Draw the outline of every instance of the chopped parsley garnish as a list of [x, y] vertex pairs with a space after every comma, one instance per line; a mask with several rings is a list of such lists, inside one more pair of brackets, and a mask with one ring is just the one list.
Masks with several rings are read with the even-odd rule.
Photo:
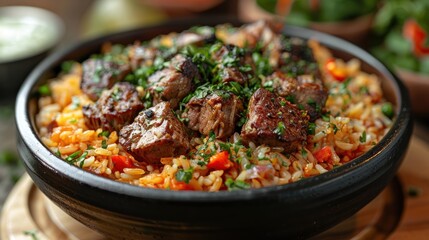
[[190, 168], [186, 170], [182, 169], [180, 169], [177, 171], [175, 176], [177, 181], [184, 182], [188, 184], [192, 178], [193, 172], [194, 171], [193, 168]]
[[328, 122], [330, 122], [330, 118], [329, 114], [331, 113], [327, 112], [329, 113], [326, 113], [321, 116], [323, 121]]
[[230, 178], [228, 178], [225, 182], [225, 184], [227, 187], [229, 191], [238, 190], [247, 189], [251, 187], [250, 184], [245, 182], [241, 180], [234, 180]]
[[304, 148], [301, 148], [301, 154], [303, 158], [306, 158], [308, 153]]
[[164, 91], [164, 87], [160, 86], [158, 86], [154, 88], [155, 91], [159, 93], [160, 93]]
[[99, 136], [97, 137], [102, 137], [100, 136], [108, 138], [110, 136], [110, 132], [108, 131], [103, 131], [97, 135]]
[[359, 140], [361, 143], [365, 143], [367, 138], [367, 136], [366, 131], [363, 131], [361, 137], [360, 135]]
[[101, 146], [104, 150], [105, 149], [108, 147], [107, 142], [106, 140], [102, 140]]
[[310, 122], [308, 126], [308, 128], [307, 133], [311, 135], [314, 135], [315, 134], [316, 124], [312, 122]]
[[335, 135], [338, 131], [339, 130], [336, 124], [332, 123], [331, 122], [331, 126], [334, 132]]
[[283, 135], [285, 131], [286, 128], [283, 122], [281, 121], [279, 121], [277, 126], [275, 130], [274, 128], [274, 133], [278, 135]]

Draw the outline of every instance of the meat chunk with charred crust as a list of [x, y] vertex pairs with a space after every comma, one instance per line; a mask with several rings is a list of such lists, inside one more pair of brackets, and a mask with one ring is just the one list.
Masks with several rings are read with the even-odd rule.
[[207, 43], [212, 43], [216, 41], [216, 38], [213, 27], [203, 26], [202, 27], [198, 27], [187, 30], [180, 33], [175, 40], [175, 46], [180, 48], [181, 47], [188, 45], [192, 45], [201, 46]]
[[128, 56], [130, 64], [132, 69], [135, 70], [142, 66], [147, 66], [152, 65], [158, 53], [158, 50], [154, 47], [141, 45], [139, 42], [137, 42], [128, 48]]
[[158, 164], [161, 158], [179, 156], [187, 153], [190, 147], [189, 139], [186, 128], [182, 122], [176, 117], [171, 108], [169, 102], [161, 102], [155, 106], [140, 112], [139, 114], [132, 123], [122, 128], [119, 134], [119, 142], [124, 148], [128, 152], [137, 160], [153, 164]]
[[239, 51], [241, 50], [235, 46], [231, 45], [221, 45], [219, 49], [213, 52], [212, 59], [216, 61], [218, 64], [217, 66], [221, 80], [221, 81], [225, 83], [230, 82], [236, 82], [242, 85], [244, 85], [248, 80], [247, 72], [240, 70], [246, 65], [246, 57], [243, 51]]
[[103, 90], [111, 88], [116, 82], [122, 81], [131, 70], [130, 66], [127, 64], [120, 64], [112, 61], [108, 61], [103, 59], [89, 59], [82, 63], [82, 78], [80, 86], [82, 90], [91, 100], [96, 101], [100, 96]]
[[171, 108], [176, 109], [178, 106], [180, 101], [192, 90], [193, 82], [194, 78], [200, 78], [199, 74], [198, 69], [194, 63], [188, 58], [180, 54], [179, 54], [172, 58], [168, 67], [156, 72], [148, 78], [149, 87], [149, 91], [153, 98], [153, 104], [155, 105], [163, 101], [167, 101], [171, 103]]
[[309, 118], [305, 111], [300, 110], [294, 105], [284, 99], [265, 89], [260, 88], [252, 96], [249, 102], [247, 120], [242, 129], [241, 134], [243, 140], [254, 143], [258, 145], [265, 144], [274, 147], [283, 147], [285, 152], [291, 152], [296, 151], [300, 144], [306, 141], [308, 124]]
[[291, 77], [279, 71], [276, 71], [271, 75], [264, 79], [263, 80], [263, 86], [267, 87], [272, 89], [274, 93], [285, 98], [292, 103], [296, 104], [300, 109], [305, 109], [308, 113], [310, 117], [310, 121], [313, 121], [320, 117], [322, 110], [325, 105], [328, 95], [327, 91], [320, 82], [315, 81], [311, 75], [301, 75], [296, 78]]
[[95, 104], [84, 106], [82, 110], [85, 122], [88, 127], [92, 129], [96, 129], [100, 128], [111, 131], [118, 131], [125, 125], [130, 123], [134, 118], [144, 107], [135, 88], [132, 84], [125, 82], [118, 82], [109, 90], [105, 90]]
[[223, 139], [231, 136], [234, 132], [236, 124], [240, 116], [240, 114], [243, 110], [243, 106], [242, 102], [238, 97], [231, 93], [218, 94], [214, 93], [203, 98], [194, 98], [190, 100], [186, 106], [186, 109], [183, 117], [188, 119], [188, 127], [193, 130], [198, 131], [204, 135], [209, 135], [210, 132], [214, 132], [216, 138]]

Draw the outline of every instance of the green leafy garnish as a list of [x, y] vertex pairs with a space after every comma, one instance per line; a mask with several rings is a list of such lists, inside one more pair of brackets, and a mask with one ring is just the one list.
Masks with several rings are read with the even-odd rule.
[[277, 126], [274, 130], [274, 134], [275, 133], [278, 135], [283, 135], [285, 131], [286, 128], [283, 122], [281, 121], [279, 121]]
[[177, 171], [175, 176], [177, 181], [179, 181], [184, 182], [188, 184], [191, 179], [192, 179], [193, 171], [194, 171], [193, 168], [190, 168], [186, 170], [182, 169], [180, 169]]
[[363, 131], [361, 137], [360, 135], [359, 140], [361, 143], [365, 143], [367, 138], [367, 136], [366, 131]]
[[247, 189], [251, 187], [250, 184], [245, 182], [241, 180], [234, 180], [230, 178], [228, 178], [225, 182], [225, 184], [227, 187], [229, 191], [238, 190]]

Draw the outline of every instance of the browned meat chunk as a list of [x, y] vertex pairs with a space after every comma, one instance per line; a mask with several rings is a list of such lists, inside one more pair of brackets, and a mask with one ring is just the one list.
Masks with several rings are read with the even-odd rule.
[[130, 63], [132, 69], [135, 70], [142, 66], [148, 66], [152, 64], [158, 52], [155, 47], [143, 46], [139, 43], [137, 41], [134, 45], [130, 46], [128, 52], [128, 56]]
[[312, 49], [308, 45], [306, 41], [302, 39], [292, 38], [288, 38], [281, 41], [281, 47], [280, 52], [282, 52], [281, 56], [279, 60], [279, 67], [283, 72], [288, 74], [294, 77], [301, 75], [309, 75], [313, 76], [314, 80], [321, 83], [321, 74], [318, 67], [318, 64], [313, 55]]
[[183, 116], [188, 119], [188, 127], [205, 135], [209, 135], [210, 132], [214, 132], [216, 138], [223, 139], [231, 136], [234, 132], [236, 124], [240, 116], [240, 114], [243, 110], [243, 106], [242, 102], [238, 97], [231, 93], [225, 93], [221, 95], [214, 93], [203, 98], [194, 98], [189, 101], [186, 107], [187, 108]]
[[83, 67], [82, 80], [80, 86], [82, 90], [91, 100], [96, 101], [100, 96], [103, 90], [111, 88], [115, 83], [120, 81], [124, 79], [127, 74], [131, 71], [129, 64], [120, 64], [110, 61], [99, 59], [89, 59], [82, 63]]
[[268, 89], [272, 89], [274, 93], [285, 98], [291, 102], [295, 104], [301, 109], [305, 109], [310, 117], [310, 121], [314, 121], [320, 116], [328, 96], [327, 90], [322, 86], [321, 82], [315, 81], [311, 75], [301, 75], [296, 78], [286, 76], [283, 72], [277, 71], [263, 80], [263, 86]]
[[214, 29], [210, 27], [198, 27], [180, 33], [175, 40], [175, 46], [180, 48], [181, 47], [188, 45], [192, 45], [201, 46], [206, 43], [211, 43], [215, 41], [216, 37], [214, 33]]
[[226, 83], [233, 81], [243, 85], [247, 82], [249, 77], [247, 73], [251, 71], [251, 68], [243, 71], [243, 68], [246, 64], [246, 60], [244, 52], [240, 51], [236, 46], [230, 45], [222, 45], [218, 50], [213, 53], [212, 57], [217, 63], [218, 72], [222, 82]]
[[[265, 47], [275, 40], [278, 36], [277, 34], [280, 30], [282, 26], [274, 23], [275, 22], [270, 22], [262, 20], [257, 22], [250, 24], [245, 25], [235, 31], [221, 30], [225, 33], [226, 37], [221, 39], [228, 44], [232, 44], [241, 47], [249, 47], [254, 48], [258, 43], [263, 47]], [[223, 29], [223, 26], [217, 28]]]
[[163, 101], [167, 101], [170, 102], [172, 108], [174, 109], [178, 107], [180, 101], [191, 91], [193, 84], [194, 78], [200, 78], [199, 74], [198, 69], [194, 63], [188, 58], [180, 54], [179, 54], [172, 58], [168, 67], [158, 71], [149, 77], [148, 81], [149, 85], [149, 91], [153, 98], [153, 104], [155, 105]]
[[118, 82], [109, 90], [104, 91], [95, 104], [88, 105], [83, 107], [83, 113], [86, 125], [92, 129], [96, 129], [101, 128], [105, 130], [114, 131], [112, 130], [118, 131], [125, 125], [130, 123], [134, 118], [144, 107], [143, 103], [139, 99], [138, 93], [132, 84], [125, 82]]
[[269, 91], [264, 89], [258, 89], [251, 97], [248, 108], [248, 119], [242, 129], [241, 134], [244, 140], [248, 142], [253, 142], [258, 145], [265, 144], [270, 146], [283, 147], [285, 152], [292, 152], [296, 150], [300, 144], [306, 141], [308, 121], [308, 116], [305, 111], [301, 111], [294, 105], [285, 100], [284, 98], [277, 96]]
[[134, 122], [122, 128], [119, 134], [119, 142], [124, 148], [127, 151], [134, 156], [137, 160], [155, 164], [159, 163], [160, 158], [179, 156], [186, 153], [190, 147], [189, 138], [184, 125], [175, 115], [170, 107], [170, 102], [161, 102], [155, 106], [143, 111], [135, 118]]

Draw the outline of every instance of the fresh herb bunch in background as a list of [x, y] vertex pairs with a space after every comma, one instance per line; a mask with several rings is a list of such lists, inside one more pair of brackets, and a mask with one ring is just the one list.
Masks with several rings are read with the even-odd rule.
[[[361, 16], [376, 12], [378, 6], [379, 0], [295, 0], [289, 13], [286, 21], [290, 24], [303, 26], [307, 26], [312, 22], [334, 22], [350, 20]], [[263, 9], [269, 12], [274, 13], [278, 12], [278, 7], [282, 5], [278, 2], [282, 0], [257, 0], [257, 4]]]
[[425, 0], [389, 0], [384, 3], [377, 14], [374, 21], [374, 33], [378, 41], [375, 47], [371, 50], [374, 55], [386, 64], [389, 68], [394, 69], [398, 67], [404, 69], [425, 74], [429, 74], [429, 40], [428, 36], [429, 30], [429, 18], [427, 17], [429, 12], [429, 1]]

